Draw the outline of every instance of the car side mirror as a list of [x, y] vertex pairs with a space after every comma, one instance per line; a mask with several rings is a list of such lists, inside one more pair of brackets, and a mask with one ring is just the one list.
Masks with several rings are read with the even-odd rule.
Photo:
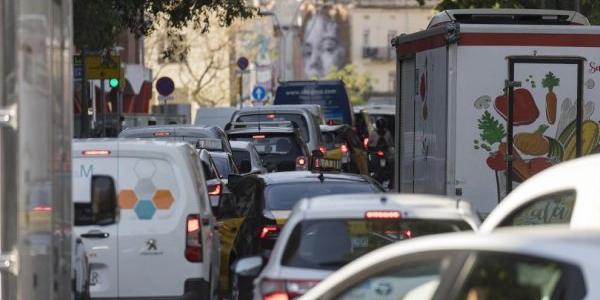
[[239, 276], [250, 277], [254, 277], [258, 276], [263, 266], [264, 261], [261, 256], [254, 256], [250, 257], [243, 258], [238, 260], [233, 267], [235, 274]]
[[250, 173], [252, 170], [251, 162], [248, 160], [243, 160], [240, 162], [239, 171], [241, 174]]
[[104, 175], [93, 175], [91, 181], [91, 196], [92, 216], [94, 223], [103, 226], [110, 225], [116, 223], [118, 207], [116, 189], [115, 183], [113, 177]]

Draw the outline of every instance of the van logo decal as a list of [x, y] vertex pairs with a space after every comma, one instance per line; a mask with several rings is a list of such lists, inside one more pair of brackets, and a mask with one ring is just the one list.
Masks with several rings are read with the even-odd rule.
[[157, 249], [157, 244], [155, 239], [149, 239], [146, 243], [148, 247], [147, 250], [150, 251], [154, 250], [155, 252]]
[[134, 173], [138, 179], [133, 188], [123, 189], [119, 191], [119, 207], [123, 210], [132, 210], [139, 220], [152, 220], [158, 211], [170, 210], [175, 200], [173, 195], [170, 190], [157, 188], [151, 178], [156, 174], [156, 167], [151, 161], [139, 160], [134, 167]]

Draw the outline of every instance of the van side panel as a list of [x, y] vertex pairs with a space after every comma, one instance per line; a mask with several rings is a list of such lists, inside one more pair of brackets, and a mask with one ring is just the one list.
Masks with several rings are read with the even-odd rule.
[[[506, 142], [507, 122], [503, 116], [507, 107], [504, 103], [503, 90], [508, 70], [507, 57], [516, 55], [533, 56], [580, 56], [586, 58], [584, 73], [583, 121], [587, 124], [582, 132], [585, 150], [583, 154], [595, 153], [600, 150], [598, 145], [600, 112], [600, 88], [597, 83], [600, 79], [600, 50], [594, 47], [505, 46], [459, 46], [457, 55], [456, 158], [456, 179], [457, 187], [463, 187], [463, 196], [473, 204], [474, 208], [485, 214], [490, 212], [505, 194], [506, 171], [502, 169], [502, 157], [496, 155]], [[518, 132], [526, 135], [527, 139], [515, 144], [515, 150], [526, 178], [542, 167], [553, 164], [570, 157], [564, 153], [568, 152], [570, 136], [564, 126], [572, 121], [573, 106], [576, 100], [576, 73], [556, 64], [533, 64], [516, 68], [515, 81], [521, 81], [520, 96], [515, 96], [515, 106], [524, 113], [525, 119], [514, 125], [514, 138]], [[556, 119], [554, 123], [547, 119], [547, 98], [550, 91], [545, 80], [551, 71], [558, 80], [552, 91], [556, 97]], [[549, 126], [544, 132], [534, 136], [540, 125]], [[513, 187], [520, 183], [515, 181]]]
[[399, 120], [400, 127], [397, 134], [398, 134], [396, 151], [399, 151], [396, 156], [398, 160], [396, 164], [399, 166], [399, 179], [400, 185], [399, 192], [408, 193], [414, 192], [414, 136], [415, 94], [416, 89], [415, 58], [406, 58], [400, 64], [401, 71], [400, 103], [398, 104], [401, 114]]
[[416, 73], [417, 79], [414, 101], [414, 122], [415, 126], [414, 135], [414, 192], [418, 193], [439, 194], [446, 194], [446, 161], [447, 107], [447, 54], [446, 47], [437, 48], [417, 53], [416, 58]]

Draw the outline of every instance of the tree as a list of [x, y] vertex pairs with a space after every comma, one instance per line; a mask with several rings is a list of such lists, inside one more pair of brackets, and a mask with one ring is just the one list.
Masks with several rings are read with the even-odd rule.
[[355, 65], [350, 64], [338, 70], [332, 70], [326, 75], [324, 79], [334, 80], [336, 79], [343, 80], [350, 97], [351, 102], [356, 105], [359, 104], [364, 104], [366, 99], [368, 95], [372, 90], [373, 78], [368, 74], [361, 74], [357, 73]]
[[[216, 21], [219, 26], [229, 26], [237, 18], [245, 19], [254, 16], [255, 10], [245, 5], [246, 0], [185, 0], [170, 1], [160, 0], [73, 0], [74, 31], [74, 42], [76, 47], [80, 49], [90, 49], [99, 50], [111, 48], [121, 32], [128, 30], [138, 36], [147, 36], [157, 29], [159, 20], [166, 20], [166, 29], [177, 31], [189, 26], [204, 33], [210, 29], [211, 21]], [[172, 54], [171, 47], [168, 47], [163, 55], [168, 56]], [[177, 42], [174, 38], [172, 41]]]
[[[449, 9], [478, 8], [520, 8], [543, 9], [577, 10], [584, 15], [587, 16], [592, 24], [600, 24], [600, 0], [583, 0], [575, 1], [553, 0], [443, 0], [436, 6], [436, 10], [442, 11]], [[424, 5], [425, 0], [417, 0], [422, 5]]]

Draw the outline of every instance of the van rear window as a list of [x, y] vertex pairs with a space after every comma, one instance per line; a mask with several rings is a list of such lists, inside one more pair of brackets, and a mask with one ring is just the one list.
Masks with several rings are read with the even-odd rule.
[[309, 142], [310, 140], [307, 121], [304, 116], [300, 114], [286, 113], [271, 113], [267, 114], [263, 114], [243, 115], [238, 118], [237, 122], [253, 122], [284, 121], [290, 121], [296, 129], [298, 127], [302, 137], [305, 142]]

